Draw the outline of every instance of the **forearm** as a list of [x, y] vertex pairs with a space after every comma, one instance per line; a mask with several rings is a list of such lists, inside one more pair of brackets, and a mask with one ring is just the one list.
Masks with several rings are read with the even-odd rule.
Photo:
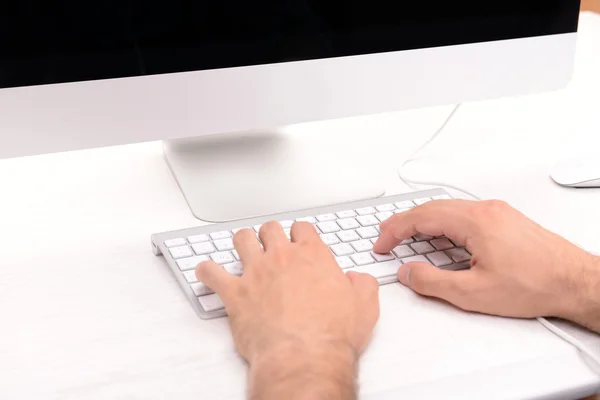
[[600, 333], [600, 257], [592, 256], [586, 264], [578, 278], [578, 282], [574, 287], [576, 288], [574, 295], [576, 300], [567, 314], [561, 317], [572, 321], [588, 328], [596, 332]]
[[326, 346], [311, 347], [287, 345], [259, 357], [250, 366], [250, 400], [286, 399], [311, 400], [319, 400], [323, 399], [342, 400], [356, 399], [356, 356], [352, 350], [343, 346], [330, 345]]

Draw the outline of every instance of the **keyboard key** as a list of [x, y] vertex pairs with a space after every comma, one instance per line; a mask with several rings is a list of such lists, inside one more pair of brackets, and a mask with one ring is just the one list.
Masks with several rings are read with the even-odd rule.
[[429, 197], [425, 197], [423, 198], [415, 199], [414, 202], [417, 206], [422, 205], [428, 202], [432, 201], [433, 200]]
[[383, 262], [387, 261], [394, 260], [394, 255], [391, 253], [384, 254], [380, 254], [372, 252], [371, 255], [377, 262]]
[[376, 229], [378, 233], [381, 233], [381, 230], [379, 225], [376, 225], [374, 228]]
[[185, 239], [183, 238], [176, 238], [174, 239], [166, 240], [164, 243], [167, 248], [169, 248], [183, 246], [187, 245], [187, 243]]
[[344, 243], [340, 244], [334, 245], [330, 247], [331, 251], [338, 257], [345, 256], [355, 253], [353, 247], [348, 244]]
[[381, 212], [376, 214], [376, 218], [380, 221], [382, 222], [394, 215], [394, 213], [390, 211], [385, 211], [387, 212]]
[[199, 301], [203, 309], [207, 312], [216, 311], [222, 309], [224, 309], [224, 305], [220, 298], [217, 294], [210, 294], [212, 295], [198, 297], [198, 301]]
[[402, 262], [398, 260], [393, 260], [385, 262], [369, 265], [365, 267], [359, 267], [349, 270], [352, 271], [369, 274], [378, 279], [387, 277], [396, 276], [398, 270], [402, 264]]
[[402, 209], [398, 209], [394, 211], [394, 214], [398, 214], [411, 210], [410, 208], [404, 208]]
[[370, 239], [373, 244], [375, 244], [377, 242], [378, 238], [374, 238]]
[[240, 262], [235, 262], [223, 265], [223, 268], [228, 272], [233, 275], [240, 276], [243, 274], [243, 270], [242, 263]]
[[337, 235], [340, 240], [340, 241], [345, 243], [360, 240], [359, 236], [356, 232], [352, 230], [347, 230], [349, 231], [342, 231], [337, 233]]
[[317, 224], [317, 225], [321, 231], [321, 232], [326, 234], [328, 233], [332, 233], [340, 231], [340, 227], [334, 222], [322, 222]]
[[404, 245], [414, 243], [414, 239], [413, 238], [409, 238], [404, 240], [400, 243], [400, 244]]
[[352, 210], [349, 210], [345, 211], [337, 212], [336, 214], [338, 218], [342, 219], [355, 217], [356, 216], [356, 212]]
[[397, 257], [401, 259], [407, 257], [409, 257], [415, 255], [414, 251], [408, 246], [404, 245], [400, 245], [393, 249], [392, 251], [396, 256]]
[[446, 249], [446, 253], [454, 262], [459, 263], [465, 262], [471, 260], [471, 256], [465, 249], [461, 248], [455, 248], [447, 250]]
[[183, 271], [183, 276], [184, 276], [188, 283], [193, 283], [198, 281], [195, 274], [195, 270], [189, 270], [184, 272]]
[[456, 240], [452, 239], [450, 239], [452, 243], [453, 243], [455, 247], [462, 248], [460, 247], [465, 247], [465, 244], [463, 244]]
[[363, 226], [370, 226], [379, 225], [380, 221], [373, 215], [365, 215], [363, 216], [358, 216], [357, 219], [359, 223]]
[[176, 262], [178, 266], [181, 271], [192, 270], [196, 268], [200, 263], [205, 261], [209, 261], [209, 257], [205, 256], [194, 256], [196, 257], [192, 257], [180, 259], [176, 261]]
[[352, 261], [358, 266], [372, 264], [376, 261], [371, 257], [370, 253], [358, 253], [360, 254], [355, 254], [351, 256]]
[[321, 238], [326, 245], [329, 246], [340, 243], [340, 242], [338, 238], [335, 234], [323, 234], [322, 233]]
[[244, 229], [253, 229], [248, 227], [242, 227], [244, 228], [240, 228], [234, 229], [232, 231], [233, 235], [234, 235], [238, 232]]
[[204, 296], [209, 295], [215, 293], [212, 290], [202, 283], [198, 282], [199, 283], [194, 283], [190, 285], [193, 291], [196, 296]]
[[292, 226], [294, 222], [295, 221], [289, 220], [285, 220], [283, 221], [279, 221], [283, 229], [290, 229]]
[[438, 267], [441, 269], [451, 271], [457, 271], [470, 269], [470, 263], [466, 262], [465, 263], [453, 264], [446, 266]]
[[343, 257], [336, 257], [336, 260], [341, 269], [345, 269], [354, 267], [354, 264], [349, 257], [345, 256], [341, 256]]
[[365, 215], [375, 214], [378, 211], [373, 207], [363, 207], [365, 208], [360, 208], [356, 210], [357, 214], [362, 216]]
[[423, 241], [427, 241], [435, 238], [434, 237], [420, 233], [419, 233], [415, 235], [414, 236], [415, 241], [419, 242]]
[[284, 229], [284, 233], [289, 241], [290, 239], [291, 241], [291, 229]]
[[240, 261], [240, 258], [238, 253], [237, 250], [233, 250], [232, 253], [234, 257], [237, 261]]
[[346, 230], [355, 229], [360, 227], [360, 224], [353, 218], [348, 218], [344, 219], [341, 219], [337, 221], [338, 225], [344, 230]]
[[372, 241], [366, 240], [360, 240], [351, 243], [352, 246], [358, 253], [371, 251], [373, 247], [373, 243], [370, 242]]
[[453, 248], [454, 248], [454, 246], [450, 240], [446, 238], [438, 238], [440, 239], [435, 239], [430, 242], [435, 248], [435, 249], [440, 251], [447, 250]]
[[314, 224], [317, 222], [316, 218], [314, 217], [302, 217], [304, 218], [299, 218], [295, 221], [300, 222], [308, 222]]
[[396, 201], [395, 206], [399, 209], [409, 209], [415, 207], [415, 205], [412, 201], [408, 200], [407, 201], [397, 202]]
[[390, 212], [394, 211], [396, 207], [392, 204], [386, 204], [378, 206], [375, 208], [380, 212]]
[[221, 231], [219, 232], [214, 232], [210, 234], [210, 236], [212, 239], [213, 240], [218, 240], [222, 239], [231, 238], [232, 236], [230, 231]]
[[216, 263], [221, 265], [231, 263], [235, 261], [234, 257], [231, 253], [227, 251], [228, 252], [221, 252], [215, 253], [210, 256], [212, 260]]
[[427, 255], [427, 257], [431, 262], [431, 263], [437, 267], [446, 266], [452, 264], [452, 260], [443, 252], [439, 251]]
[[262, 228], [262, 223], [261, 225], [255, 225], [253, 228], [256, 233], [259, 233], [261, 226]]
[[181, 246], [177, 247], [174, 247], [169, 249], [169, 251], [171, 255], [174, 259], [177, 259], [189, 257], [193, 256], [193, 254], [191, 250], [188, 246]]
[[430, 264], [430, 262], [425, 256], [419, 255], [414, 256], [405, 258], [404, 258], [401, 260], [404, 264], [412, 262], [424, 262]]
[[451, 198], [451, 196], [444, 194], [445, 195], [440, 195], [432, 196], [432, 199], [435, 200], [450, 200]]
[[222, 251], [233, 250], [234, 248], [233, 242], [232, 239], [225, 239], [223, 240], [217, 240], [213, 242], [213, 244], [216, 248], [218, 251]]
[[418, 242], [410, 245], [413, 250], [418, 254], [425, 254], [430, 253], [435, 251], [435, 249], [427, 242]]
[[320, 222], [325, 222], [334, 221], [338, 218], [333, 214], [329, 213], [330, 214], [325, 214], [317, 216], [317, 220]]
[[215, 250], [214, 246], [210, 243], [206, 242], [207, 243], [200, 243], [192, 245], [193, 251], [194, 249], [195, 254], [199, 255], [203, 255], [208, 254], [215, 252]]
[[356, 230], [356, 231], [361, 238], [366, 239], [374, 238], [379, 236], [379, 233], [376, 228], [372, 227], [363, 227], [365, 228], [360, 228]]

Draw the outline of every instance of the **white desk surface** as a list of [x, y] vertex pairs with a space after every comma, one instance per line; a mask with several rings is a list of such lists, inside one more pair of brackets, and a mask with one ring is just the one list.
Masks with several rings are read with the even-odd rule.
[[[234, 353], [226, 319], [203, 321], [198, 319], [162, 260], [150, 252], [150, 234], [196, 225], [161, 155], [160, 143], [144, 144], [0, 161], [0, 398], [7, 399], [243, 399], [246, 367]], [[571, 190], [558, 187], [548, 179], [548, 170], [558, 160], [587, 150], [600, 152], [600, 52], [600, 17], [583, 14], [575, 78], [569, 88], [559, 92], [466, 105], [429, 150], [429, 162], [421, 164], [416, 173], [470, 189], [485, 198], [503, 198], [549, 228], [591, 250], [600, 252], [600, 190]], [[463, 313], [437, 302], [422, 299], [398, 285], [388, 285], [381, 289], [382, 315], [372, 345], [361, 362], [361, 392], [364, 398], [562, 398], [583, 396], [600, 390], [600, 378], [587, 368], [575, 351], [533, 321], [515, 321]], [[385, 158], [390, 194], [408, 190], [396, 179], [396, 167], [441, 124], [451, 106], [343, 121], [334, 121], [309, 127], [317, 139], [325, 128], [342, 139], [373, 143], [369, 156]]]

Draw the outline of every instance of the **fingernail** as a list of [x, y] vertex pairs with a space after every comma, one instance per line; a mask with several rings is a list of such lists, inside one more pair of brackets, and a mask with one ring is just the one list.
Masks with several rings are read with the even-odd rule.
[[398, 273], [398, 280], [404, 285], [408, 287], [410, 287], [410, 267], [406, 265], [403, 265], [399, 268]]

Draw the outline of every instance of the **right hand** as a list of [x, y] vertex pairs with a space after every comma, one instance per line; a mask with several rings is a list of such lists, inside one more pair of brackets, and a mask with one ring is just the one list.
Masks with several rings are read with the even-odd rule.
[[445, 236], [464, 245], [473, 256], [470, 269], [462, 271], [444, 271], [426, 263], [407, 263], [398, 270], [398, 281], [422, 295], [441, 298], [465, 310], [508, 317], [527, 318], [546, 316], [563, 317], [600, 331], [595, 315], [599, 315], [598, 304], [591, 306], [591, 300], [598, 297], [593, 285], [600, 285], [600, 263], [598, 259], [557, 235], [543, 228], [503, 202], [491, 201], [438, 200], [430, 202], [406, 212], [395, 215], [381, 224], [381, 235], [373, 250], [380, 253], [387, 253], [402, 241], [420, 232], [432, 236]]

